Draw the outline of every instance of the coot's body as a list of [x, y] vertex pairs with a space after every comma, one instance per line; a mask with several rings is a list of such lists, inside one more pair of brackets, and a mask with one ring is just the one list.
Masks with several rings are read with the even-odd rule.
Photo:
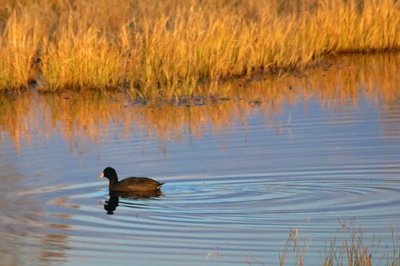
[[130, 177], [120, 181], [118, 181], [118, 177], [116, 171], [110, 167], [105, 168], [100, 176], [109, 179], [109, 192], [139, 192], [156, 191], [164, 184], [154, 180], [146, 177]]
[[110, 179], [109, 186], [110, 191], [119, 191], [123, 192], [132, 191], [146, 191], [159, 190], [162, 184], [156, 181], [149, 178], [143, 177], [130, 177], [125, 179], [118, 182], [112, 182]]

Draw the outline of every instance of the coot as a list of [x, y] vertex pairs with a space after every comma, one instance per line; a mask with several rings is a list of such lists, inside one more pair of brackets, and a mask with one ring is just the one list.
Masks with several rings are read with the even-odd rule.
[[109, 179], [109, 192], [135, 192], [156, 191], [164, 184], [154, 180], [146, 177], [130, 177], [120, 181], [118, 181], [118, 177], [115, 169], [111, 167], [106, 167], [100, 175], [100, 177], [104, 177]]

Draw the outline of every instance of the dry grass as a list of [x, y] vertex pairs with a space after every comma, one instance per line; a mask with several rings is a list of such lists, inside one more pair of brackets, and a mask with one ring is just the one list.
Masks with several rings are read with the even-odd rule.
[[[366, 266], [379, 265], [396, 266], [400, 265], [400, 236], [394, 232], [392, 234], [392, 245], [391, 249], [388, 253], [384, 254], [375, 251], [380, 245], [380, 241], [375, 237], [368, 239], [366, 230], [356, 225], [355, 221], [347, 221], [345, 222], [340, 222], [340, 229], [334, 237], [326, 242], [325, 251], [322, 255], [322, 261], [321, 265], [326, 266]], [[304, 258], [307, 257], [308, 246], [310, 239], [301, 239], [299, 235], [299, 229], [291, 229], [285, 245], [279, 256], [279, 265], [295, 265], [300, 266], [304, 265]]]
[[299, 231], [298, 229], [291, 229], [290, 232], [289, 236], [285, 244], [283, 251], [280, 253], [279, 258], [279, 265], [282, 266], [287, 265], [288, 261], [288, 257], [290, 253], [294, 253], [295, 257], [294, 263], [290, 263], [290, 265], [294, 265], [303, 266], [304, 264], [304, 257], [308, 249], [309, 239], [305, 239], [303, 244], [298, 242], [300, 242]]
[[339, 233], [340, 235], [335, 237], [327, 242], [325, 253], [324, 266], [342, 265], [355, 266], [372, 266], [372, 247], [365, 243], [365, 233], [363, 229], [355, 226], [354, 223], [342, 223], [340, 232]]
[[295, 69], [302, 69], [327, 55], [348, 52], [361, 52], [395, 50], [400, 49], [400, 2], [391, 0], [329, 0], [269, 1], [247, 0], [241, 1], [219, 0], [193, 1], [157, 1], [121, 0], [113, 1], [63, 0], [15, 1], [3, 1], [0, 10], [0, 90], [25, 88], [35, 79], [39, 84], [38, 88], [43, 91], [127, 88], [135, 95], [150, 98], [162, 97], [171, 98], [181, 95], [192, 95], [201, 92], [212, 93], [217, 89], [216, 85], [227, 79], [242, 77], [251, 77], [256, 74], [269, 72], [278, 73]]

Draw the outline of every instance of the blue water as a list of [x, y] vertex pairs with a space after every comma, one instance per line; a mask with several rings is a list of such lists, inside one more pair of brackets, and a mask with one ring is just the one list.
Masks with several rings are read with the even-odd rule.
[[[68, 120], [57, 117], [48, 105], [48, 95], [30, 95], [25, 114], [10, 118], [17, 120], [13, 129], [1, 123], [0, 160], [0, 265], [277, 265], [287, 246], [286, 265], [296, 264], [298, 254], [302, 255], [305, 265], [321, 265], [334, 239], [339, 251], [343, 242], [362, 229], [363, 243], [375, 262], [383, 264], [390, 256], [394, 242], [398, 248], [400, 227], [400, 99], [386, 101], [381, 97], [372, 101], [360, 85], [357, 97], [340, 98], [340, 105], [334, 96], [330, 105], [323, 104], [318, 96], [304, 97], [300, 87], [295, 102], [282, 101], [278, 112], [265, 107], [266, 101], [255, 107], [232, 100], [212, 105], [185, 107], [175, 106], [170, 114], [155, 108], [157, 120], [145, 120], [141, 114], [155, 107], [130, 105], [125, 102], [112, 103], [123, 107], [102, 120], [96, 121], [96, 115], [88, 114], [88, 122], [79, 123], [80, 117], [75, 118], [74, 126], [68, 127]], [[105, 166], [115, 166], [120, 176], [148, 176], [166, 183], [159, 197], [135, 199], [119, 198], [111, 216], [104, 208], [110, 205], [106, 181], [96, 178]], [[175, 118], [182, 113], [191, 118], [175, 124]], [[108, 105], [103, 101], [93, 113]]]

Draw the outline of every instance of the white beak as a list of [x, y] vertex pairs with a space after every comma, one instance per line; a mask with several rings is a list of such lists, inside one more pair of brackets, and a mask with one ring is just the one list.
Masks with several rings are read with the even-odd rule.
[[104, 173], [102, 171], [98, 177], [99, 178], [104, 178]]

